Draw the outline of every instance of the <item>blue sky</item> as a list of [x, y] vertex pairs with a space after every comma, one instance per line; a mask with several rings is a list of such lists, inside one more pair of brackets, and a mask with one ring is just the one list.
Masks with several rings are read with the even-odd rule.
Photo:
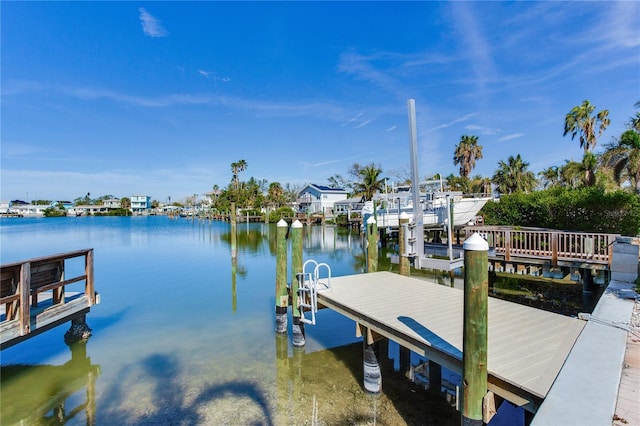
[[230, 164], [243, 158], [249, 166], [242, 176], [298, 185], [327, 182], [328, 176], [344, 174], [352, 163], [381, 165], [385, 176], [409, 176], [408, 98], [416, 101], [420, 177], [459, 172], [452, 160], [454, 148], [464, 134], [477, 135], [484, 154], [472, 173], [491, 177], [499, 161], [520, 153], [533, 172], [583, 157], [578, 141], [562, 136], [564, 115], [585, 99], [610, 113], [611, 125], [598, 142], [598, 148], [623, 131], [640, 97], [640, 2], [257, 2], [1, 2], [1, 199], [71, 199], [90, 193], [94, 197], [109, 194], [119, 197], [143, 194], [162, 201], [210, 191], [214, 183], [224, 188], [231, 180]]

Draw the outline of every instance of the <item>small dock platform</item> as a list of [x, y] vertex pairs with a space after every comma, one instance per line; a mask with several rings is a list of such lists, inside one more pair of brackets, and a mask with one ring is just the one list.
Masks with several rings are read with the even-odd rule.
[[[0, 349], [4, 349], [66, 322], [75, 321], [84, 322], [84, 317], [89, 311], [91, 306], [99, 303], [99, 296], [94, 287], [93, 262], [93, 249], [84, 249], [76, 251], [42, 257], [1, 265], [0, 320]], [[69, 277], [71, 272], [79, 274]]]
[[[462, 374], [463, 317], [464, 291], [389, 272], [377, 272], [364, 274], [331, 278], [331, 291], [318, 292], [319, 303], [340, 313], [378, 334], [457, 373]], [[488, 314], [488, 390], [534, 414], [546, 396], [586, 323], [581, 320], [489, 297]]]

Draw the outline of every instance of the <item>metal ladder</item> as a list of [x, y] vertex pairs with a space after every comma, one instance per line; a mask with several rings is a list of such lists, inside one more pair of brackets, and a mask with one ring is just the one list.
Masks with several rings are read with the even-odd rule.
[[[303, 272], [298, 274], [298, 281], [299, 283], [298, 294], [300, 313], [300, 321], [307, 324], [316, 325], [317, 299], [317, 295], [318, 291], [326, 291], [331, 290], [331, 270], [328, 264], [324, 263], [319, 263], [311, 259], [305, 262], [303, 266]], [[327, 277], [320, 279], [320, 270], [325, 267], [327, 272]], [[313, 272], [306, 272], [307, 265], [313, 266]], [[311, 316], [305, 318], [305, 311]]]

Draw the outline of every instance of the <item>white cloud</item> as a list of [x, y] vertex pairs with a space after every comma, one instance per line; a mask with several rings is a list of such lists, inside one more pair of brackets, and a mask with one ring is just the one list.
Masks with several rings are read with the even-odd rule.
[[469, 131], [481, 134], [482, 135], [494, 135], [502, 132], [502, 130], [501, 129], [497, 129], [476, 125], [468, 125], [464, 127], [464, 129]]
[[150, 14], [143, 8], [139, 8], [140, 16], [139, 16], [144, 34], [150, 37], [164, 37], [168, 35], [168, 33], [162, 25], [160, 20], [159, 20]]
[[221, 77], [217, 76], [214, 72], [211, 72], [203, 70], [198, 70], [198, 73], [208, 79], [216, 81], [229, 82], [231, 79], [228, 77]]
[[387, 132], [390, 132], [396, 129], [398, 127], [395, 125], [392, 126], [386, 129]]
[[427, 132], [431, 132], [437, 130], [450, 127], [458, 123], [466, 121], [476, 115], [476, 113], [471, 113], [461, 117], [457, 118], [449, 122], [441, 124], [427, 130]]
[[374, 120], [372, 119], [368, 119], [355, 126], [355, 129], [358, 129], [364, 127], [369, 124]]
[[498, 141], [502, 142], [503, 141], [507, 141], [518, 138], [524, 136], [524, 134], [522, 133], [513, 133], [515, 134], [506, 135], [498, 139]]

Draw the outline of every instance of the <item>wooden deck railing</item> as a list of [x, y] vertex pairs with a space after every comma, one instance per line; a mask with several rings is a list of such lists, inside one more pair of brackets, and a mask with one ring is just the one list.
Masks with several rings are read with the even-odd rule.
[[[65, 304], [65, 286], [81, 281], [85, 282], [84, 294], [88, 300], [88, 306], [96, 305], [96, 294], [94, 286], [94, 272], [93, 249], [85, 249], [76, 251], [42, 257], [1, 265], [0, 270], [1, 279], [0, 292], [0, 305], [4, 305], [5, 316], [0, 324], [18, 319], [21, 337], [30, 333], [32, 308], [38, 307], [38, 297], [42, 292], [51, 291], [51, 306], [59, 306]], [[65, 261], [78, 257], [84, 257], [84, 273], [74, 277], [66, 277]]]
[[490, 247], [495, 247], [496, 253], [504, 255], [506, 261], [510, 261], [512, 257], [546, 258], [550, 260], [552, 265], [557, 265], [559, 261], [582, 261], [607, 265], [611, 266], [612, 254], [612, 245], [618, 234], [575, 232], [533, 228], [516, 228], [489, 226], [475, 226], [465, 228], [466, 238], [476, 232], [485, 238], [488, 242]]

